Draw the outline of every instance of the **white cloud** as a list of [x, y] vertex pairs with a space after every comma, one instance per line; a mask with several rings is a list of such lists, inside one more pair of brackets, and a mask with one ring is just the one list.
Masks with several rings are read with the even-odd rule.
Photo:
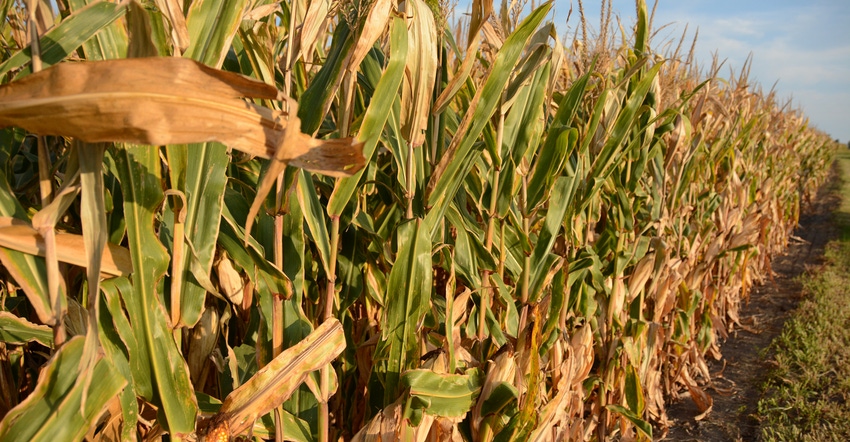
[[[795, 106], [802, 108], [813, 124], [828, 133], [845, 141], [850, 140], [850, 38], [841, 38], [842, 34], [847, 34], [846, 24], [839, 27], [831, 23], [828, 9], [808, 5], [794, 11], [761, 11], [741, 17], [694, 15], [673, 11], [658, 14], [656, 24], [676, 20], [674, 27], [681, 34], [685, 23], [690, 23], [689, 35], [699, 26], [696, 59], [704, 67], [710, 65], [712, 53], [728, 61], [720, 76], [728, 76], [730, 66], [737, 74], [747, 58], [752, 53], [753, 59], [749, 80], [759, 82], [765, 90], [777, 83], [776, 89], [780, 102], [792, 97]], [[677, 39], [679, 34], [671, 32]]]

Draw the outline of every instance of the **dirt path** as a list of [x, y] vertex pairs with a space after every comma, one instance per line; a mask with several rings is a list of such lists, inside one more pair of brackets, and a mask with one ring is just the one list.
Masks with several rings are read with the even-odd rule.
[[[721, 442], [732, 441], [757, 441], [759, 432], [759, 423], [755, 416], [760, 393], [760, 387], [769, 368], [769, 355], [764, 355], [765, 350], [782, 329], [783, 324], [802, 298], [801, 285], [797, 279], [802, 273], [823, 264], [822, 257], [825, 245], [838, 234], [831, 214], [838, 206], [838, 196], [828, 189], [835, 187], [827, 183], [801, 217], [799, 226], [784, 255], [774, 258], [773, 265], [774, 276], [752, 292], [749, 303], [741, 310], [742, 329], [735, 330], [721, 347], [723, 360], [709, 362], [715, 388], [708, 389], [714, 400], [712, 411], [698, 422], [694, 418], [700, 414], [693, 401], [687, 395], [668, 407], [668, 415], [673, 425], [664, 440]], [[834, 165], [830, 181], [836, 180], [839, 173]]]

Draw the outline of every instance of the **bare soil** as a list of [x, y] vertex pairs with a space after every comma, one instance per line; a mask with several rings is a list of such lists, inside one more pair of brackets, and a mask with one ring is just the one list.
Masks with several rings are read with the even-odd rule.
[[700, 413], [693, 401], [686, 394], [667, 408], [672, 427], [663, 441], [699, 441], [716, 442], [739, 441], [757, 441], [760, 434], [757, 407], [763, 382], [770, 369], [771, 352], [769, 345], [781, 331], [785, 322], [804, 296], [799, 278], [803, 273], [813, 271], [824, 264], [823, 255], [825, 245], [837, 236], [839, 231], [832, 216], [840, 201], [833, 185], [838, 179], [838, 169], [833, 165], [830, 181], [823, 186], [814, 201], [805, 203], [799, 225], [784, 254], [773, 259], [773, 278], [769, 278], [752, 292], [748, 304], [743, 307], [740, 315], [742, 327], [734, 331], [721, 347], [723, 360], [709, 362], [713, 386], [708, 386], [708, 391], [715, 403], [709, 413], [698, 420]]

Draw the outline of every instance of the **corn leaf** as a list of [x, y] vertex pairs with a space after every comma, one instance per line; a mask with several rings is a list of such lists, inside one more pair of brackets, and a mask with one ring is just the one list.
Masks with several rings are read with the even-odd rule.
[[552, 3], [548, 1], [532, 12], [506, 40], [498, 54], [482, 87], [478, 90], [449, 149], [436, 167], [428, 185], [428, 204], [431, 208], [426, 218], [426, 223], [431, 231], [443, 217], [449, 202], [453, 199], [480, 152], [480, 147], [476, 149], [476, 141], [499, 104], [501, 95], [522, 52], [531, 36], [551, 8]]
[[605, 405], [608, 410], [621, 414], [630, 421], [645, 435], [650, 438], [652, 438], [652, 426], [647, 422], [642, 419], [636, 414], [630, 410], [622, 406], [613, 404]]
[[127, 221], [128, 238], [134, 270], [132, 277], [132, 292], [122, 293], [136, 339], [149, 358], [151, 379], [154, 386], [152, 400], [158, 405], [165, 419], [162, 426], [174, 434], [188, 434], [194, 430], [197, 406], [187, 366], [171, 334], [171, 327], [160, 297], [162, 282], [169, 258], [153, 230], [154, 214], [163, 198], [158, 151], [155, 147], [140, 146], [121, 149], [117, 156], [118, 165], [124, 198], [124, 210]]
[[185, 51], [190, 43], [189, 32], [187, 28], [186, 18], [184, 17], [182, 3], [177, 0], [153, 0], [163, 19], [171, 26], [171, 37], [176, 48], [175, 52], [180, 51]]
[[382, 319], [381, 341], [375, 353], [379, 355], [387, 355], [386, 365], [375, 368], [384, 377], [383, 382], [386, 387], [383, 400], [387, 406], [395, 401], [400, 392], [400, 376], [406, 369], [415, 368], [419, 354], [419, 348], [416, 330], [426, 311], [431, 293], [432, 280], [430, 235], [418, 219], [402, 225], [397, 230], [399, 250], [396, 260], [389, 275], [387, 290], [384, 300], [386, 307]]
[[348, 139], [321, 141], [302, 133], [291, 143], [281, 145], [286, 126], [283, 113], [242, 101], [241, 97], [276, 99], [278, 91], [273, 87], [239, 75], [210, 68], [193, 61], [175, 58], [150, 58], [117, 60], [59, 65], [4, 86], [0, 87], [0, 126], [16, 125], [37, 133], [70, 136], [88, 142], [109, 141], [155, 145], [195, 143], [217, 141], [250, 154], [267, 158], [276, 157], [294, 166], [335, 176], [349, 176], [363, 166], [361, 146]]
[[432, 415], [453, 418], [461, 418], [472, 408], [480, 392], [483, 381], [483, 373], [478, 369], [469, 369], [463, 375], [453, 374], [442, 374], [429, 370], [418, 369], [405, 372], [401, 379], [402, 384], [408, 387], [410, 395], [417, 400], [413, 402], [423, 407], [425, 412]]
[[[90, 384], [78, 382], [81, 375], [78, 370], [83, 353], [84, 337], [75, 337], [65, 343], [62, 347], [51, 359], [46, 369], [40, 374], [37, 386], [27, 399], [9, 412], [0, 424], [0, 439], [36, 441], [81, 440], [91, 426], [95, 425], [97, 420], [109, 401], [126, 385], [126, 381], [106, 359], [101, 359], [93, 366], [91, 376], [99, 382]], [[88, 399], [83, 401], [84, 394]]]
[[[367, 163], [371, 160], [376, 149], [403, 77], [407, 54], [407, 38], [406, 29], [403, 19], [396, 18], [392, 21], [390, 36], [390, 56], [388, 65], [377, 85], [368, 108], [361, 124], [357, 139], [364, 143], [363, 154]], [[365, 170], [360, 170], [351, 177], [344, 178], [336, 185], [327, 207], [328, 216], [338, 216], [356, 191]]]
[[228, 395], [217, 415], [212, 417], [209, 423], [208, 434], [214, 434], [223, 424], [228, 430], [229, 435], [234, 436], [251, 427], [256, 420], [280, 405], [304, 380], [309, 373], [319, 369], [329, 363], [339, 355], [345, 347], [345, 338], [341, 323], [332, 318], [325, 322], [298, 344], [288, 348], [255, 374], [252, 378]]
[[77, 148], [80, 171], [81, 197], [81, 221], [83, 232], [83, 239], [86, 262], [86, 277], [88, 288], [87, 300], [90, 306], [96, 306], [99, 293], [100, 276], [103, 259], [102, 258], [107, 250], [107, 232], [108, 234], [104, 196], [103, 159], [106, 146], [102, 144], [86, 145], [79, 143]]
[[[32, 226], [18, 222], [3, 226], [9, 219], [0, 219], [0, 246], [30, 255], [42, 257], [46, 254], [44, 240]], [[87, 268], [90, 264], [85, 255], [80, 254], [80, 251], [85, 249], [83, 236], [69, 233], [56, 233], [56, 240], [57, 257], [59, 261], [68, 263]], [[129, 251], [125, 248], [112, 244], [107, 244], [103, 250], [100, 265], [100, 271], [107, 275], [116, 276], [125, 276], [130, 274], [133, 268]]]
[[115, 366], [115, 370], [127, 380], [128, 384], [119, 395], [119, 399], [123, 421], [121, 427], [121, 440], [136, 440], [136, 423], [138, 422], [139, 406], [136, 396], [136, 383], [134, 373], [145, 374], [149, 373], [136, 364], [131, 368], [129, 354], [136, 361], [136, 355], [141, 353], [129, 322], [123, 312], [118, 284], [125, 285], [125, 293], [129, 293], [132, 289], [127, 278], [114, 278], [101, 284], [101, 291], [103, 296], [99, 297], [100, 307], [98, 319], [99, 342], [106, 358]]
[[[220, 67], [229, 50], [234, 37], [242, 20], [242, 16], [247, 0], [195, 0], [191, 4], [186, 22], [190, 42], [184, 56], [198, 61], [213, 67]], [[177, 11], [175, 15], [180, 14], [182, 17], [182, 11]]]
[[[87, 60], [102, 60], [124, 58], [127, 56], [128, 48], [128, 39], [127, 32], [123, 23], [120, 19], [114, 21], [99, 31], [94, 36], [83, 43], [82, 48]], [[68, 5], [73, 13], [83, 9], [88, 5], [97, 2], [90, 0], [69, 0]]]
[[[226, 170], [229, 159], [226, 146], [218, 143], [207, 143], [190, 145], [171, 145], [166, 147], [171, 168], [172, 189], [177, 189], [183, 192], [186, 198], [186, 217], [184, 221], [185, 240], [194, 247], [185, 249], [179, 268], [183, 271], [180, 293], [180, 325], [193, 326], [201, 316], [207, 291], [195, 277], [193, 266], [208, 276], [211, 272], [219, 230], [225, 187], [227, 181]], [[178, 157], [186, 160], [178, 162]]]
[[308, 173], [302, 171], [298, 177], [298, 184], [296, 190], [299, 203], [303, 209], [304, 219], [312, 236], [318, 250], [321, 263], [326, 274], [330, 274], [330, 261], [331, 257], [330, 242], [327, 225], [321, 204], [316, 193], [312, 178]]
[[[44, 67], [51, 66], [61, 61], [99, 31], [115, 21], [125, 13], [126, 7], [122, 4], [118, 4], [105, 1], [98, 1], [70, 15], [57, 26], [49, 31], [40, 38], [40, 57]], [[32, 73], [30, 65], [23, 66], [31, 61], [31, 48], [28, 46], [14, 54], [0, 66], [0, 76], [12, 70], [24, 66], [16, 77], [20, 78]]]
[[433, 14], [424, 0], [405, 0], [404, 4], [408, 25], [408, 57], [406, 57], [406, 74], [402, 83], [401, 100], [402, 104], [401, 108], [402, 130], [404, 136], [408, 143], [414, 147], [421, 146], [425, 139], [424, 131], [427, 127], [430, 114], [431, 103], [437, 70], [437, 30]]
[[351, 31], [345, 21], [340, 21], [333, 34], [331, 47], [322, 67], [312, 80], [309, 86], [301, 97], [298, 116], [302, 121], [302, 131], [309, 134], [315, 133], [320, 127], [329, 109], [339, 87], [345, 70], [344, 61], [348, 59], [350, 53], [353, 49], [355, 39], [351, 35]]
[[41, 325], [34, 324], [9, 312], [0, 311], [0, 341], [4, 342], [8, 344], [21, 345], [34, 341], [39, 343], [47, 347], [53, 347], [53, 332], [49, 327]]

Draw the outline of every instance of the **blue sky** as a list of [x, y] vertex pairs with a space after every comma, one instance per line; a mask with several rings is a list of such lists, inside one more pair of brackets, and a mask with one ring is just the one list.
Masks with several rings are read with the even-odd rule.
[[[696, 48], [696, 60], [706, 71], [710, 66], [713, 52], [726, 61], [720, 76], [729, 79], [731, 66], [737, 76], [749, 53], [754, 56], [749, 81], [759, 83], [767, 92], [775, 83], [780, 104], [791, 98], [793, 107], [801, 109], [813, 125], [845, 143], [850, 142], [850, 0], [659, 0], [653, 25], [656, 29], [665, 24], [671, 24], [653, 36], [653, 48], [659, 49], [664, 42], [679, 39], [688, 24], [687, 48], [698, 28], [699, 32]], [[560, 35], [572, 35], [578, 25], [577, 0], [554, 0], [553, 20]], [[635, 0], [613, 0], [613, 10], [627, 29], [635, 22]], [[583, 0], [589, 24], [598, 29], [601, 0]], [[457, 10], [465, 11], [468, 0], [460, 0]], [[570, 23], [565, 21], [572, 2], [574, 10]], [[653, 0], [646, 0], [651, 12]]]
[[[791, 1], [787, 0], [659, 0], [653, 25], [656, 29], [665, 24], [671, 24], [655, 35], [653, 42], [655, 49], [668, 40], [678, 40], [688, 24], [688, 47], [698, 27], [699, 35], [696, 46], [696, 61], [708, 70], [714, 51], [726, 64], [721, 72], [722, 77], [729, 78], [731, 66], [737, 75], [750, 52], [753, 57], [750, 79], [768, 90], [775, 84], [780, 104], [790, 98], [794, 107], [801, 109], [813, 125], [845, 143], [850, 140], [850, 0]], [[554, 22], [560, 33], [573, 32], [577, 25], [576, 10], [570, 23], [566, 23], [566, 15], [570, 8], [570, 0], [555, 0]], [[635, 19], [635, 1], [613, 0], [613, 9], [625, 26], [631, 26]], [[600, 1], [583, 0], [589, 22], [598, 28]], [[652, 9], [652, 0], [647, 0], [648, 8]]]

